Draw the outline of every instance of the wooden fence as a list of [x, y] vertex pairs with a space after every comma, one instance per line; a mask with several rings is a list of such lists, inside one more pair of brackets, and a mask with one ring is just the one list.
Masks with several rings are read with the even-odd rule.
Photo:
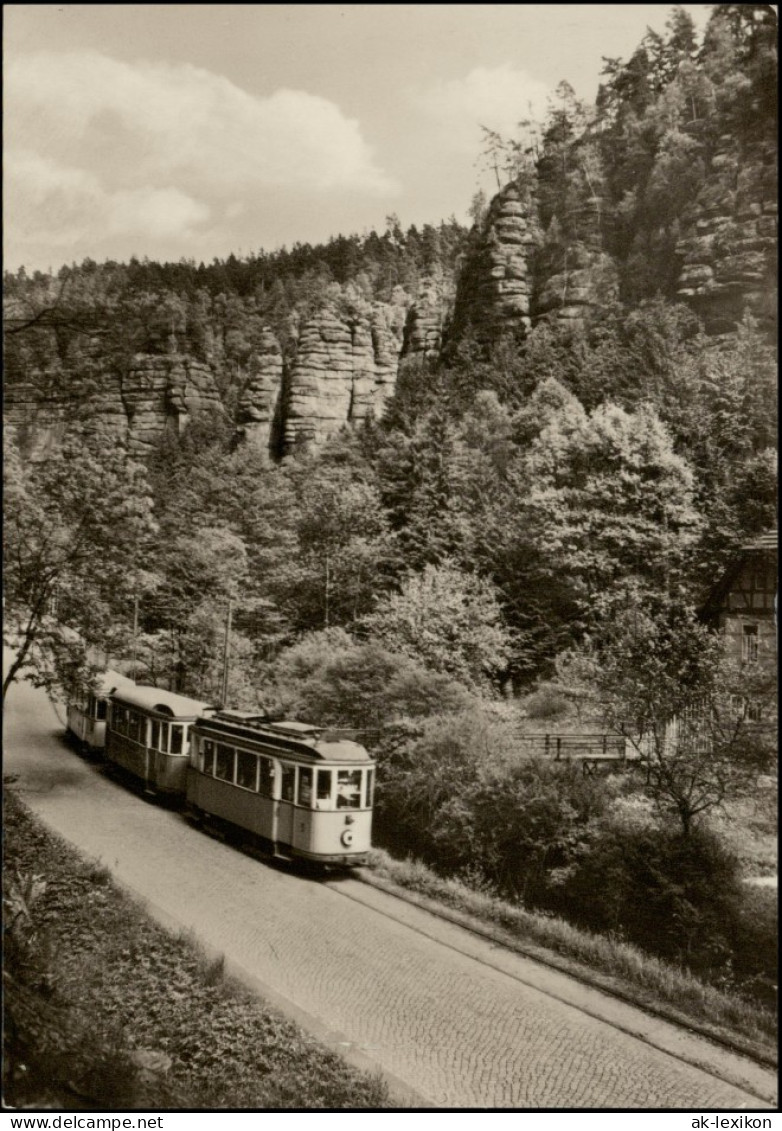
[[546, 757], [558, 761], [576, 760], [594, 762], [625, 762], [638, 756], [623, 737], [613, 734], [551, 734], [547, 733], [535, 734], [518, 732], [516, 737], [523, 754], [529, 757]]

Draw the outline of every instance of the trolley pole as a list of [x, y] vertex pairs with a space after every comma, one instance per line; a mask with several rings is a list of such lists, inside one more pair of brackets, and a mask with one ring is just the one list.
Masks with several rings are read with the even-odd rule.
[[137, 677], [137, 644], [139, 611], [139, 599], [137, 589], [134, 593], [134, 608], [132, 638], [132, 679], [135, 681]]
[[222, 701], [222, 706], [225, 707], [227, 702], [228, 688], [229, 664], [229, 652], [232, 617], [232, 600], [229, 599], [228, 604], [226, 621], [223, 662], [222, 687], [221, 697]]

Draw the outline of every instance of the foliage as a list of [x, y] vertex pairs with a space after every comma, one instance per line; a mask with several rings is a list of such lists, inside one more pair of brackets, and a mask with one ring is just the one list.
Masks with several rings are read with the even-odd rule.
[[[612, 609], [599, 643], [574, 656], [572, 664], [598, 696], [602, 724], [624, 736], [634, 749], [646, 774], [646, 789], [661, 813], [678, 819], [683, 836], [689, 835], [699, 816], [753, 789], [760, 774], [768, 772], [774, 756], [775, 674], [762, 665], [738, 665], [726, 655], [723, 642], [696, 619], [692, 610], [673, 603], [662, 607], [654, 614], [629, 601], [627, 607]], [[753, 721], [762, 709], [763, 723]]]
[[440, 566], [427, 565], [421, 573], [411, 574], [402, 581], [399, 593], [392, 593], [380, 601], [374, 611], [362, 618], [362, 628], [394, 651], [410, 656], [431, 670], [442, 672], [467, 685], [485, 689], [508, 662], [509, 640], [491, 582], [466, 573], [447, 560]]
[[[559, 890], [552, 893], [550, 905], [584, 927], [604, 933], [614, 933], [719, 985], [728, 985], [773, 1006], [774, 964], [767, 941], [761, 950], [746, 945], [752, 932], [741, 926], [753, 894], [739, 878], [737, 859], [709, 832], [700, 828], [685, 838], [678, 829], [665, 827], [616, 828], [609, 822]], [[769, 928], [759, 926], [758, 937]]]
[[64, 682], [86, 669], [88, 645], [111, 651], [129, 633], [134, 575], [128, 565], [155, 529], [144, 468], [98, 436], [74, 433], [67, 436], [60, 450], [41, 463], [23, 463], [11, 439], [7, 437], [4, 470], [4, 640], [16, 652], [4, 682], [4, 692], [21, 675], [42, 686], [62, 688]]
[[414, 660], [385, 648], [377, 641], [363, 642], [349, 636], [342, 628], [331, 629], [309, 634], [277, 657], [269, 669], [263, 692], [272, 708], [280, 708], [290, 716], [308, 719], [321, 725], [334, 725], [366, 732], [362, 740], [368, 745], [375, 745], [384, 730], [394, 732], [400, 723], [426, 717], [442, 710], [457, 710], [469, 701], [469, 692], [447, 676], [429, 670]]

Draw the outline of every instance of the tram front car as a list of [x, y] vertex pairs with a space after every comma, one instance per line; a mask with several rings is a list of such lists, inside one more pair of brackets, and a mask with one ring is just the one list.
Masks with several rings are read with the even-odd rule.
[[199, 719], [193, 729], [187, 781], [187, 802], [196, 817], [211, 816], [242, 829], [282, 858], [353, 867], [366, 862], [370, 846], [375, 764], [363, 746], [351, 740], [331, 737], [320, 728], [298, 722], [275, 722], [251, 712], [220, 711], [211, 717]]

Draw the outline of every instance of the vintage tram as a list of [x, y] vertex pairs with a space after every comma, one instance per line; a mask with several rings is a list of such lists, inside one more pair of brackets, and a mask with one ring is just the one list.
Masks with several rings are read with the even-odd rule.
[[68, 738], [81, 750], [94, 753], [104, 751], [106, 736], [106, 723], [111, 693], [135, 687], [134, 681], [118, 672], [108, 669], [100, 674], [91, 690], [68, 704], [66, 731]]
[[135, 685], [129, 688], [119, 688], [111, 695], [106, 728], [105, 755], [108, 761], [117, 765], [141, 782], [145, 793], [152, 795], [184, 795], [191, 735], [196, 720], [215, 710], [208, 703], [158, 688]]
[[186, 789], [187, 810], [196, 820], [215, 819], [243, 832], [246, 838], [280, 858], [345, 866], [365, 863], [370, 846], [375, 764], [362, 745], [305, 723], [273, 720], [253, 712], [220, 710], [208, 716], [202, 715], [193, 726]]

